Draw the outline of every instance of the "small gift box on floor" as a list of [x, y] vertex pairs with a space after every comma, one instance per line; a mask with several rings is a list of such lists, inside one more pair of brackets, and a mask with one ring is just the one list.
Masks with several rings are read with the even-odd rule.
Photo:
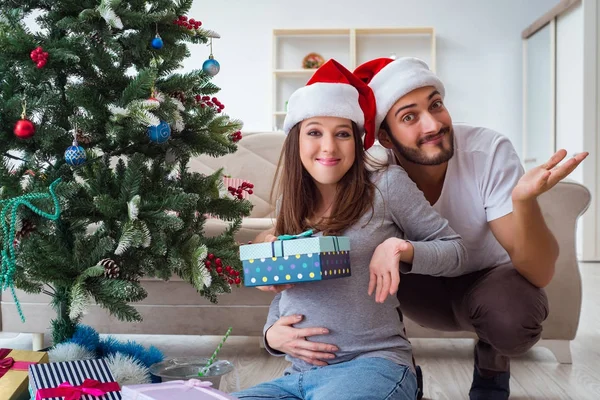
[[31, 396], [33, 400], [56, 400], [71, 399], [94, 400], [121, 400], [120, 386], [115, 381], [105, 361], [101, 359], [93, 359], [91, 360], [81, 360], [33, 365], [29, 367]]
[[311, 230], [298, 235], [282, 235], [277, 241], [244, 245], [240, 246], [240, 256], [244, 269], [244, 286], [260, 286], [317, 281], [351, 276], [350, 259], [350, 243], [348, 237], [328, 236], [313, 237]]
[[236, 400], [238, 399], [213, 388], [211, 382], [195, 379], [191, 379], [186, 381], [182, 380], [165, 382], [158, 384], [124, 385], [122, 389], [123, 400], [224, 400]]
[[38, 363], [48, 363], [48, 355], [44, 352], [37, 352], [20, 350], [0, 349], [0, 399], [5, 400], [29, 400], [28, 381], [29, 383], [28, 369], [30, 365]]

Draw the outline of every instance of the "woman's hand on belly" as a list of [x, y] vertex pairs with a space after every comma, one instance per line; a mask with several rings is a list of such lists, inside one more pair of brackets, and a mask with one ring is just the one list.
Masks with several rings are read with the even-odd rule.
[[335, 352], [340, 350], [334, 345], [305, 340], [308, 337], [322, 335], [329, 333], [327, 329], [322, 327], [300, 328], [293, 327], [293, 325], [300, 322], [304, 318], [300, 315], [283, 316], [268, 329], [265, 336], [267, 343], [271, 348], [314, 365], [321, 366], [329, 365], [326, 361], [335, 358]]

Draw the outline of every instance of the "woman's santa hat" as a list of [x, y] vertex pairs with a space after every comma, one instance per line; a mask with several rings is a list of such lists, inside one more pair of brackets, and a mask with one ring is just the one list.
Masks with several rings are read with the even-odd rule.
[[426, 63], [420, 59], [409, 57], [404, 57], [395, 60], [390, 58], [380, 58], [369, 61], [357, 67], [354, 73], [359, 79], [368, 84], [373, 91], [377, 105], [377, 109], [375, 121], [375, 130], [378, 131], [387, 114], [392, 107], [400, 98], [414, 90], [423, 87], [434, 86], [439, 92], [443, 99], [445, 95], [445, 89], [441, 80], [431, 71]]
[[335, 117], [346, 118], [356, 123], [360, 130], [365, 132], [364, 146], [366, 150], [373, 144], [375, 135], [375, 100], [373, 92], [369, 86], [336, 61], [332, 59], [321, 66], [313, 75], [306, 85], [293, 93], [288, 102], [288, 109], [283, 128], [287, 135], [296, 124], [306, 119], [314, 117]]

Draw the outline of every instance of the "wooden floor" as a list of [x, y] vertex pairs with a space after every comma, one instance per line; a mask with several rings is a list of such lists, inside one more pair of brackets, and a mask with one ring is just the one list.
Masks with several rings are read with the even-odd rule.
[[[600, 400], [600, 264], [582, 264], [583, 286], [583, 302], [582, 317], [577, 337], [571, 344], [573, 365], [558, 364], [550, 351], [541, 347], [536, 347], [522, 357], [511, 361], [511, 399], [524, 399], [555, 400], [559, 399]], [[433, 340], [412, 340], [416, 357], [424, 372], [425, 399], [446, 400], [467, 399], [473, 369], [472, 360], [473, 340], [459, 340], [437, 339]], [[248, 387], [280, 376], [287, 365], [284, 359], [272, 357], [258, 347], [258, 338], [230, 337], [221, 353], [223, 358], [233, 361], [236, 367], [235, 372], [228, 375], [221, 381], [221, 389], [228, 392]], [[202, 355], [210, 354], [221, 338], [213, 337], [123, 335], [117, 337], [133, 339], [145, 345], [157, 345], [167, 356]], [[0, 333], [0, 347], [31, 348], [31, 336], [23, 334], [16, 336]]]

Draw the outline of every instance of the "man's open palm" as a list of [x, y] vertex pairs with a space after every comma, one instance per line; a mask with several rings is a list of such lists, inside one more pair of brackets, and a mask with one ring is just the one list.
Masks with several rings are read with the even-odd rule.
[[557, 165], [566, 157], [567, 151], [562, 149], [554, 154], [546, 163], [531, 169], [523, 175], [513, 190], [512, 197], [514, 201], [519, 201], [535, 199], [536, 197], [552, 188], [560, 181], [566, 177], [588, 156], [588, 152], [580, 153], [571, 158], [561, 165]]

